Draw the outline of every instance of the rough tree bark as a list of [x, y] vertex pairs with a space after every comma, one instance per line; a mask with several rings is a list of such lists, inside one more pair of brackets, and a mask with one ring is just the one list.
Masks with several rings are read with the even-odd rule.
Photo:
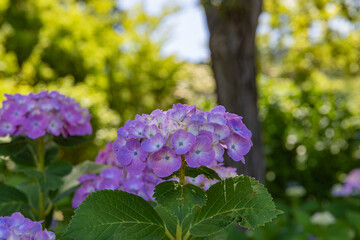
[[246, 161], [245, 165], [240, 164], [233, 161], [226, 161], [227, 165], [238, 167], [238, 172], [254, 177], [263, 183], [265, 164], [262, 147], [261, 128], [258, 118], [256, 78], [255, 59], [255, 36], [258, 18], [262, 8], [262, 0], [229, 0], [215, 1], [205, 0], [203, 3], [206, 14], [208, 27], [210, 32], [210, 48], [211, 52], [212, 66], [217, 86], [217, 92], [219, 104], [224, 105], [229, 112], [236, 113], [244, 117], [243, 121], [253, 133], [252, 140], [254, 144], [251, 151], [245, 157]]

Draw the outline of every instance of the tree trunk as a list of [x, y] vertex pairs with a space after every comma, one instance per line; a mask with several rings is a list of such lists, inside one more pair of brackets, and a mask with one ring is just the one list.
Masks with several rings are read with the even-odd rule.
[[253, 133], [252, 140], [254, 144], [251, 151], [245, 156], [246, 164], [236, 163], [230, 159], [225, 160], [227, 165], [237, 167], [239, 173], [251, 176], [263, 182], [265, 164], [262, 147], [261, 128], [258, 118], [256, 78], [255, 59], [255, 36], [258, 19], [262, 6], [262, 0], [224, 0], [216, 4], [211, 4], [215, 1], [203, 1], [206, 14], [208, 27], [210, 32], [210, 48], [211, 52], [212, 66], [217, 86], [218, 103], [224, 105], [229, 112], [236, 113], [244, 117], [243, 121]]

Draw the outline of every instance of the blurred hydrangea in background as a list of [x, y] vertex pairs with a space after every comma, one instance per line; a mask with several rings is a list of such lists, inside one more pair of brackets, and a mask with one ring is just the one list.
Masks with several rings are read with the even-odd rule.
[[52, 231], [42, 230], [41, 222], [34, 222], [29, 219], [24, 217], [21, 213], [15, 212], [10, 216], [0, 217], [0, 239], [16, 240], [20, 239], [33, 240], [55, 240], [55, 235]]

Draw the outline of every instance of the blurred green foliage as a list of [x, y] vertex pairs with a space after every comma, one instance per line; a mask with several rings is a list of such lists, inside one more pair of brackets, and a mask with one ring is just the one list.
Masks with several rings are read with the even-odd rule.
[[360, 81], [352, 81], [330, 80], [319, 73], [313, 75], [312, 79], [305, 82], [301, 86], [290, 80], [268, 78], [264, 76], [260, 78], [260, 114], [264, 131], [265, 152], [267, 159], [267, 172], [266, 176], [268, 189], [278, 197], [283, 197], [286, 188], [294, 184], [299, 184], [305, 187], [307, 193], [321, 199], [329, 198], [331, 187], [344, 177], [344, 173], [348, 173], [352, 169], [358, 167], [360, 163], [360, 109], [356, 93], [360, 86]]
[[264, 74], [271, 77], [277, 77], [290, 78], [297, 82], [302, 82], [312, 78], [312, 73], [319, 70], [330, 78], [337, 78], [346, 79], [360, 76], [360, 47], [360, 6], [359, 1], [353, 0], [340, 0], [336, 1], [318, 0], [276, 0], [272, 1], [264, 1], [264, 11], [260, 18], [260, 25], [263, 25], [258, 30], [259, 66]]
[[286, 187], [295, 184], [303, 184], [308, 194], [324, 200], [329, 197], [331, 186], [336, 182], [343, 180], [345, 173], [360, 165], [360, 98], [358, 92], [360, 88], [360, 47], [360, 14], [358, 1], [291, 0], [291, 1], [275, 0], [273, 1], [264, 1], [264, 11], [261, 16], [257, 39], [258, 53], [258, 65], [261, 72], [259, 79], [260, 90], [259, 105], [264, 134], [265, 152], [267, 160], [267, 184], [271, 192], [280, 197], [284, 196]]

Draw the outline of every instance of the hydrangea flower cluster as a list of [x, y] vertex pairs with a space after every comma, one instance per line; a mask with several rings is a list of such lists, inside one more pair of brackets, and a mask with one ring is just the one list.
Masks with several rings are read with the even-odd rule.
[[251, 139], [252, 135], [251, 131], [244, 125], [240, 116], [227, 112], [223, 106], [218, 106], [214, 108], [209, 112], [197, 110], [195, 106], [190, 106], [181, 104], [177, 104], [167, 111], [155, 110], [149, 115], [145, 114], [136, 116], [134, 120], [127, 121], [124, 126], [118, 129], [118, 138], [114, 143], [114, 151], [119, 162], [126, 167], [129, 172], [140, 172], [145, 169], [149, 162], [152, 167], [154, 172], [160, 177], [167, 177], [175, 171], [179, 170], [182, 162], [181, 157], [185, 158], [186, 162], [189, 167], [211, 166], [219, 162], [223, 162], [223, 155], [226, 149], [228, 155], [235, 161], [241, 161], [245, 163], [244, 155], [248, 153], [252, 145]]
[[78, 135], [92, 134], [92, 127], [90, 123], [91, 116], [87, 109], [81, 107], [74, 99], [65, 96], [55, 91], [49, 92], [43, 91], [37, 94], [31, 93], [27, 95], [16, 94], [12, 95], [5, 94], [7, 100], [3, 101], [0, 111], [0, 137], [8, 135], [25, 135], [33, 139], [39, 138], [47, 133], [57, 136], [61, 135], [64, 137]]
[[360, 168], [356, 168], [358, 169], [353, 169], [347, 176], [345, 180], [345, 182], [343, 186], [334, 187], [332, 192], [333, 196], [345, 196], [356, 195], [360, 195]]
[[76, 191], [72, 203], [73, 208], [77, 208], [84, 199], [91, 193], [100, 190], [108, 189], [111, 190], [120, 190], [135, 194], [147, 200], [152, 200], [152, 195], [156, 184], [160, 182], [160, 179], [153, 174], [149, 169], [145, 169], [141, 174], [134, 175], [128, 172], [120, 167], [111, 167], [113, 168], [103, 169], [100, 174], [86, 174], [77, 180], [82, 184]]
[[0, 217], [0, 240], [11, 239], [15, 240], [19, 239], [30, 240], [55, 240], [55, 234], [52, 232], [46, 230], [42, 230], [41, 222], [34, 222], [29, 219], [24, 217], [21, 213], [17, 212], [9, 216], [4, 217]]
[[91, 193], [100, 190], [108, 189], [113, 190], [121, 190], [141, 196], [146, 200], [152, 200], [152, 197], [155, 186], [161, 181], [153, 172], [149, 165], [140, 172], [136, 174], [128, 172], [117, 160], [115, 155], [112, 150], [112, 143], [108, 143], [105, 150], [100, 150], [95, 160], [96, 163], [108, 165], [113, 167], [107, 169], [103, 169], [100, 174], [86, 174], [77, 180], [82, 184], [75, 193], [72, 203], [73, 208], [77, 208], [84, 199]]

